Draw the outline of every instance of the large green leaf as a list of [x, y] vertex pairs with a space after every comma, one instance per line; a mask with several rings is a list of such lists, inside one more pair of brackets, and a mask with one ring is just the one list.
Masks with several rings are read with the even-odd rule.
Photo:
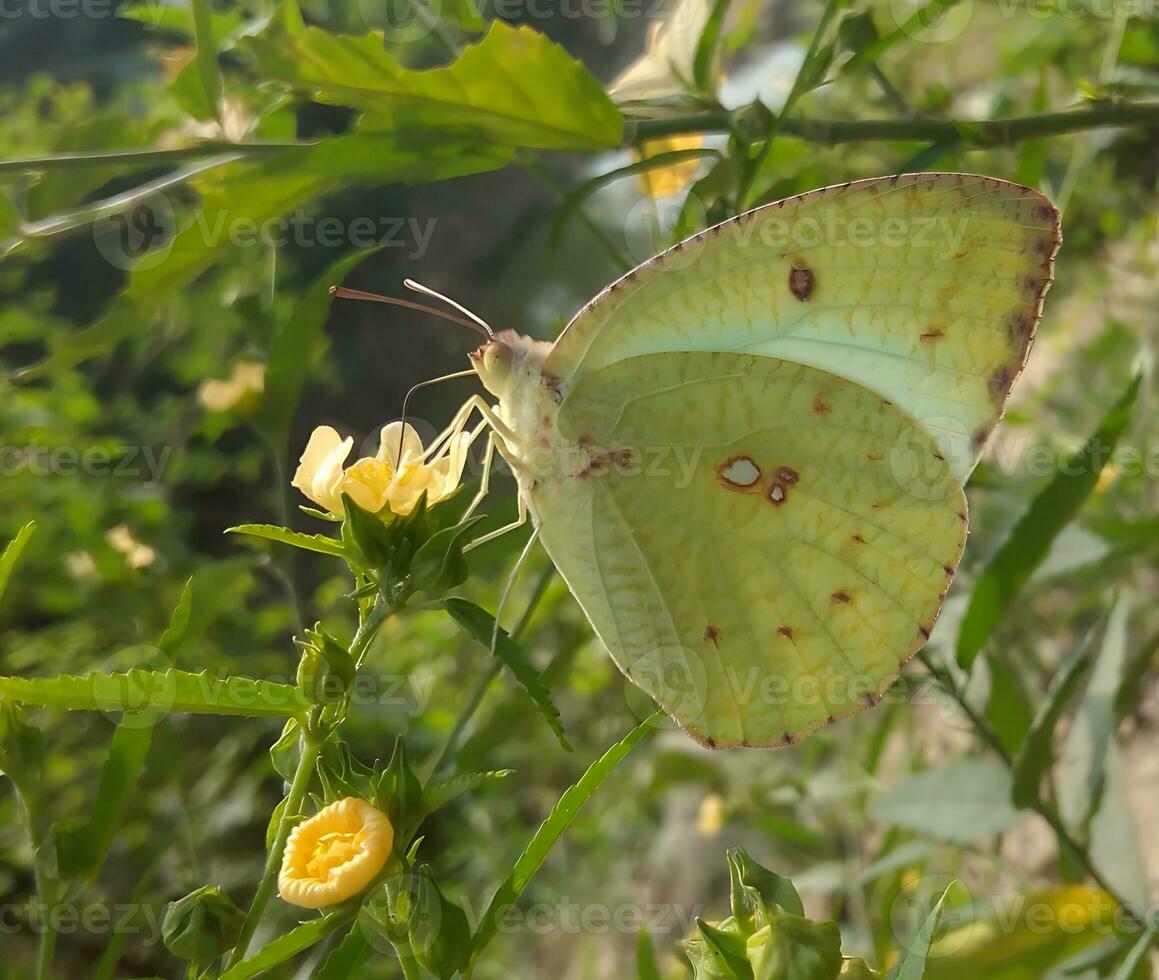
[[582, 777], [562, 795], [490, 902], [474, 936], [472, 962], [476, 961], [483, 950], [496, 933], [501, 913], [518, 899], [557, 841], [571, 823], [580, 809], [621, 762], [652, 728], [663, 713], [657, 712], [637, 726], [621, 741], [612, 746], [586, 770]]
[[1086, 445], [1068, 460], [1049, 484], [1033, 501], [976, 583], [958, 636], [957, 661], [964, 668], [968, 668], [1034, 571], [1045, 558], [1054, 539], [1074, 517], [1097, 483], [1098, 477], [1130, 421], [1142, 378], [1138, 375], [1104, 418]]
[[114, 712], [179, 712], [256, 717], [287, 717], [302, 715], [309, 706], [300, 691], [291, 685], [236, 676], [218, 677], [208, 672], [194, 673], [173, 669], [164, 672], [141, 669], [135, 669], [120, 673], [95, 672], [85, 675], [65, 675], [49, 678], [0, 677], [0, 695], [21, 703], [75, 710]]
[[912, 776], [875, 801], [868, 810], [873, 819], [957, 843], [968, 843], [1003, 832], [1019, 819], [1019, 811], [1011, 804], [1011, 774], [1003, 764], [988, 758], [963, 758], [943, 766], [922, 771]]
[[545, 36], [525, 26], [515, 27], [496, 20], [482, 41], [465, 49], [456, 61], [445, 67], [416, 72], [403, 66], [385, 49], [380, 35], [335, 35], [312, 26], [295, 38], [253, 38], [245, 45], [256, 57], [262, 74], [285, 81], [323, 103], [353, 107], [369, 113], [360, 126], [365, 131], [421, 132], [438, 131], [507, 145], [554, 149], [588, 150], [616, 147], [622, 135], [623, 118], [588, 70]]

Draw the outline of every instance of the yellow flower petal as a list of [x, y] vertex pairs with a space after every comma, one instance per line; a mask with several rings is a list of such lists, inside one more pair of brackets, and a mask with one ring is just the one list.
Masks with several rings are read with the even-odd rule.
[[375, 458], [389, 463], [392, 469], [397, 470], [400, 466], [400, 461], [417, 460], [423, 456], [424, 450], [422, 441], [416, 430], [408, 423], [394, 421], [381, 428], [379, 448]]
[[321, 426], [314, 430], [300, 459], [299, 465], [291, 481], [291, 485], [302, 491], [309, 499], [330, 512], [339, 515], [343, 513], [340, 489], [344, 475], [343, 465], [353, 446], [353, 438], [342, 439], [334, 429], [328, 426]]
[[393, 844], [393, 828], [387, 816], [364, 800], [348, 797], [326, 806], [313, 817], [297, 825], [290, 834], [284, 853], [278, 881], [279, 894], [284, 901], [297, 907], [316, 909], [339, 903], [363, 891], [387, 863]]

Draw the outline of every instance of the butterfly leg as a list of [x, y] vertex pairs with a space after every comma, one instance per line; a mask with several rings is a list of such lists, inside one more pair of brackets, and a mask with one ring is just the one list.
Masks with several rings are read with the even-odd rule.
[[493, 432], [489, 432], [483, 457], [483, 463], [480, 481], [480, 486], [470, 505], [460, 519], [460, 523], [470, 519], [489, 491], [491, 469], [495, 453], [495, 440]]
[[517, 516], [516, 520], [476, 539], [464, 546], [463, 551], [466, 552], [497, 538], [526, 524], [528, 519], [528, 508], [521, 492], [517, 497]]

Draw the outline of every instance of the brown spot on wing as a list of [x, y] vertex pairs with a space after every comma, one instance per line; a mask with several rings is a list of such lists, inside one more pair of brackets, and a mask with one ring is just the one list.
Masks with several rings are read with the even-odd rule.
[[776, 475], [779, 480], [787, 485], [792, 485], [797, 483], [799, 479], [799, 473], [792, 468], [787, 466], [777, 468]]
[[796, 259], [790, 269], [788, 279], [789, 288], [792, 295], [802, 302], [807, 301], [813, 293], [816, 282], [816, 278], [812, 270], [800, 259]]
[[830, 406], [823, 400], [820, 394], [816, 394], [813, 400], [812, 408], [815, 413], [820, 414], [828, 414], [831, 410]]
[[781, 625], [778, 627], [777, 634], [791, 640], [794, 638], [794, 632], [791, 626], [785, 625]]
[[832, 593], [830, 598], [833, 604], [849, 604], [853, 601], [851, 596], [845, 590], [839, 590]]
[[931, 326], [926, 331], [919, 335], [919, 340], [923, 342], [931, 342], [944, 337], [944, 332], [938, 327]]
[[711, 624], [706, 626], [704, 634], [703, 640], [711, 642], [715, 645], [719, 646], [718, 642], [722, 634], [719, 628]]
[[851, 536], [851, 541], [858, 544], [866, 544], [867, 542], [865, 538], [859, 533], [856, 533]]
[[1013, 384], [1014, 374], [1010, 367], [1006, 365], [1001, 365], [992, 372], [988, 379], [988, 390], [991, 398], [999, 407], [1003, 403]]

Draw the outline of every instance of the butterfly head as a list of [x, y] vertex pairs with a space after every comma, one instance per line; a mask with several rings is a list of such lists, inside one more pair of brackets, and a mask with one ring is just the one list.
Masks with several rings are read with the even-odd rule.
[[500, 332], [492, 339], [469, 354], [472, 366], [488, 390], [502, 401], [510, 395], [513, 385], [525, 379], [538, 378], [541, 374], [543, 361], [550, 348], [549, 344], [507, 330]]

